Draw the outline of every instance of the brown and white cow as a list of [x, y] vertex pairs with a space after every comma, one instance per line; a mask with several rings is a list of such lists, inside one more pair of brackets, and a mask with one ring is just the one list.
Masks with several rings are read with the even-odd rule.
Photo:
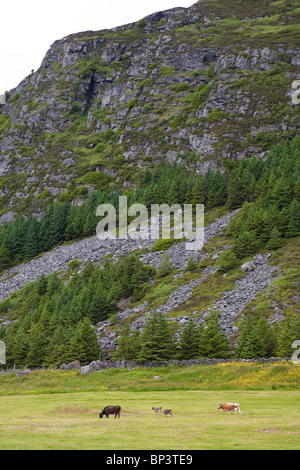
[[235, 411], [235, 415], [237, 412], [237, 411], [241, 414], [240, 406], [239, 403], [220, 403], [218, 407], [218, 409], [223, 409], [223, 414], [226, 410], [227, 411], [229, 415], [230, 410], [231, 411]]
[[156, 411], [154, 412], [157, 413], [162, 413], [162, 407], [152, 407], [152, 410]]

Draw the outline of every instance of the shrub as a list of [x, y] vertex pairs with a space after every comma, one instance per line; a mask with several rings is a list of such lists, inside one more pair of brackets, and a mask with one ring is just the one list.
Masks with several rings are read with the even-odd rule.
[[191, 103], [194, 109], [196, 109], [200, 107], [204, 107], [204, 106], [209, 95], [211, 89], [211, 85], [207, 84], [208, 85], [202, 84], [200, 84], [195, 93], [192, 95], [191, 99]]
[[79, 113], [81, 111], [81, 107], [79, 103], [77, 102], [73, 102], [71, 108], [71, 112], [74, 113]]
[[104, 185], [108, 184], [111, 180], [112, 178], [108, 175], [102, 171], [97, 171], [99, 172], [90, 172], [85, 174], [81, 179], [84, 184]]
[[174, 71], [174, 67], [172, 67], [162, 66], [159, 71], [159, 75], [172, 75]]
[[213, 109], [206, 118], [208, 122], [218, 122], [222, 121], [223, 118], [225, 114], [225, 112], [221, 110], [215, 109]]
[[136, 99], [138, 98], [133, 98], [135, 99], [131, 99], [127, 104], [127, 108], [130, 110], [136, 105], [138, 100]]
[[140, 29], [142, 29], [146, 26], [146, 22], [145, 19], [143, 19], [139, 20], [136, 24], [136, 27]]
[[174, 240], [170, 238], [171, 239], [158, 239], [154, 244], [152, 247], [152, 251], [158, 251], [167, 250], [174, 242]]
[[145, 112], [146, 114], [151, 112], [153, 109], [154, 105], [153, 103], [149, 103], [145, 105], [144, 105], [142, 110], [144, 114]]
[[197, 268], [197, 263], [192, 256], [188, 258], [188, 260], [186, 268], [187, 271], [191, 271]]
[[68, 264], [68, 270], [72, 271], [79, 267], [82, 263], [83, 262], [77, 259], [75, 259], [71, 260]]

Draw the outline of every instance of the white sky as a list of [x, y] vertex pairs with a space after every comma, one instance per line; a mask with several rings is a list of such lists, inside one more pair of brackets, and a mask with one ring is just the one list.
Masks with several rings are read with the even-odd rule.
[[46, 52], [54, 41], [70, 34], [83, 31], [107, 29], [136, 21], [152, 13], [180, 6], [187, 7], [193, 5], [198, 0], [60, 0], [54, 0], [47, 2], [40, 0], [12, 0], [1, 3], [0, 16], [0, 95], [5, 91], [15, 87], [33, 70], [38, 69]]

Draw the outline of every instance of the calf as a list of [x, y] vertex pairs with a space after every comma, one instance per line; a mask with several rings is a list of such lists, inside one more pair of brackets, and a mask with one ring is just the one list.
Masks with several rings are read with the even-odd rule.
[[223, 409], [223, 414], [226, 410], [227, 411], [229, 415], [230, 410], [231, 411], [235, 411], [235, 415], [237, 412], [238, 411], [241, 415], [241, 411], [240, 408], [239, 403], [220, 403], [218, 407], [218, 409]]
[[115, 415], [114, 417], [118, 416], [118, 418], [120, 418], [120, 414], [121, 408], [120, 406], [106, 406], [103, 410], [99, 415], [100, 419], [101, 417], [102, 419], [105, 414], [106, 418], [109, 418], [109, 414], [113, 414]]
[[156, 411], [154, 412], [157, 413], [162, 413], [162, 407], [152, 407], [152, 410]]
[[165, 409], [163, 412], [164, 416], [167, 416], [169, 413], [173, 418], [172, 410], [170, 409]]

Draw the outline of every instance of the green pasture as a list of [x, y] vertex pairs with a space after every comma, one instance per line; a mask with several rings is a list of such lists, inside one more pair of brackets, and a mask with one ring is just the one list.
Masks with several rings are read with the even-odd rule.
[[[0, 373], [0, 450], [76, 449], [81, 450], [203, 450], [207, 449], [292, 450], [300, 449], [300, 369], [298, 365], [283, 361], [279, 363], [225, 363], [212, 366], [204, 365], [186, 367], [172, 366], [168, 367], [100, 370], [88, 375], [80, 375], [78, 370], [42, 370], [20, 377], [13, 373]], [[121, 418], [99, 419], [99, 413], [105, 405], [121, 405]], [[220, 402], [239, 402], [242, 415], [228, 414], [217, 409]], [[172, 409], [174, 417], [157, 415], [152, 410], [152, 405]]]
[[[279, 449], [300, 449], [300, 421], [299, 392], [273, 391], [250, 392], [242, 391], [176, 391], [140, 392], [101, 391], [87, 392], [9, 396], [0, 396], [0, 449], [33, 450], [49, 449], [116, 450], [146, 450], [245, 449]], [[118, 404], [122, 406], [121, 418], [99, 419], [99, 411], [108, 404]], [[239, 401], [242, 415], [229, 414], [217, 409], [218, 403], [226, 401]], [[173, 409], [174, 417], [165, 417], [155, 414], [151, 406], [160, 406]]]

